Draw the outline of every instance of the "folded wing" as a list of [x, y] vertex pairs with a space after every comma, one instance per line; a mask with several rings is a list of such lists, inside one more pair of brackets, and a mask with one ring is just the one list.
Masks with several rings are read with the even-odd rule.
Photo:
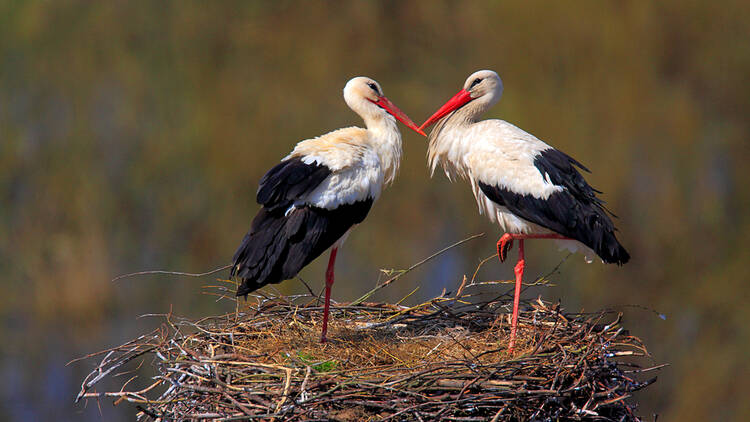
[[284, 160], [269, 171], [261, 180], [257, 196], [257, 202], [263, 206], [254, 219], [250, 229], [235, 254], [231, 275], [239, 278], [241, 282], [237, 292], [238, 296], [245, 295], [269, 283], [277, 283], [295, 276], [300, 270], [330, 247], [354, 225], [364, 220], [372, 205], [374, 199], [368, 198], [327, 208], [317, 207], [305, 201], [325, 180], [337, 174], [321, 162], [305, 162], [304, 157], [296, 156]]
[[485, 195], [496, 204], [506, 207], [512, 213], [524, 219], [562, 235], [579, 241], [593, 250], [607, 263], [625, 264], [629, 259], [629, 254], [615, 237], [615, 228], [600, 199], [596, 197], [597, 191], [586, 182], [576, 167], [586, 170], [581, 164], [561, 151], [550, 148], [536, 154], [533, 161], [542, 183], [551, 184], [553, 189], [546, 189], [545, 194], [536, 195], [525, 186], [515, 187], [512, 183], [501, 184], [477, 180], [477, 184]]

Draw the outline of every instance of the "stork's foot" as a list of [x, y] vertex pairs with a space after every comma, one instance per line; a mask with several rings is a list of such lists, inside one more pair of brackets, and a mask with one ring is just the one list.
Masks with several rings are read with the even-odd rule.
[[507, 255], [513, 245], [513, 238], [510, 233], [505, 233], [499, 240], [497, 244], [497, 248], [498, 256], [501, 262], [503, 262], [507, 259]]

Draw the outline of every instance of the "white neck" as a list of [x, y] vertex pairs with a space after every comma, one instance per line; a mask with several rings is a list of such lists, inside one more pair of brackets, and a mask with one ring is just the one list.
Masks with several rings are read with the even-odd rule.
[[384, 174], [385, 183], [392, 183], [396, 176], [399, 168], [402, 154], [402, 142], [396, 119], [392, 115], [385, 113], [362, 115], [364, 121], [370, 135], [371, 147], [376, 150], [379, 157]]
[[459, 113], [463, 110], [460, 109], [455, 112], [450, 114], [437, 122], [428, 137], [429, 142], [428, 149], [428, 162], [432, 175], [440, 162], [448, 179], [453, 180], [457, 177], [466, 178], [468, 170], [463, 162], [463, 158], [467, 153], [470, 146], [464, 133], [471, 127], [474, 122], [471, 117], [466, 113]]

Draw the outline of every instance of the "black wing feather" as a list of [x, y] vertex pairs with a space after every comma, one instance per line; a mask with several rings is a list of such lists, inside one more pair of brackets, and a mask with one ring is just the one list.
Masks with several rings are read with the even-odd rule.
[[577, 198], [589, 200], [602, 204], [604, 203], [594, 195], [597, 193], [601, 193], [590, 186], [576, 168], [577, 167], [589, 173], [591, 172], [578, 161], [561, 151], [551, 148], [541, 152], [534, 160], [534, 165], [543, 176], [548, 175], [551, 182], [556, 185], [565, 187], [572, 194]]
[[597, 191], [589, 185], [575, 167], [588, 171], [584, 166], [563, 152], [553, 149], [547, 149], [539, 154], [533, 162], [543, 177], [549, 176], [549, 180], [556, 185], [564, 187], [564, 190], [552, 194], [546, 199], [537, 198], [531, 195], [518, 194], [504, 187], [491, 185], [478, 181], [481, 190], [494, 202], [507, 208], [517, 216], [567, 237], [580, 241], [598, 254], [604, 262], [622, 264], [629, 260], [629, 254], [616, 238], [614, 225], [603, 206], [603, 201], [596, 197]]
[[301, 157], [293, 157], [279, 163], [266, 173], [260, 181], [256, 199], [259, 204], [269, 208], [287, 208], [303, 195], [313, 190], [332, 173], [331, 169], [324, 165], [316, 162], [309, 164], [304, 163]]

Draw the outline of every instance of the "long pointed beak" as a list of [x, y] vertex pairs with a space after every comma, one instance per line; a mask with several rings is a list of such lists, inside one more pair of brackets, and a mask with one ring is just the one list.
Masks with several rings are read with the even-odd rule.
[[427, 136], [408, 116], [392, 103], [389, 99], [384, 96], [379, 97], [377, 101], [371, 101], [375, 104], [381, 107], [398, 120], [416, 132], [426, 137]]
[[464, 105], [472, 100], [470, 92], [466, 90], [462, 89], [441, 107], [419, 127], [420, 131], [428, 127], [446, 115]]

